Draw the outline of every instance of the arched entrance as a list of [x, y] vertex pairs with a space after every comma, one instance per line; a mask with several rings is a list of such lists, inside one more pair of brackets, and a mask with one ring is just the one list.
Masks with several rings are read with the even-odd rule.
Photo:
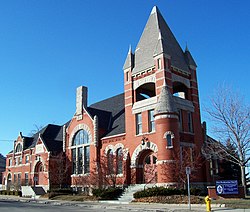
[[143, 150], [139, 156], [138, 160], [137, 171], [137, 183], [149, 184], [153, 184], [157, 183], [157, 166], [156, 161], [157, 163], [157, 158], [156, 153], [149, 149], [145, 149], [147, 150]]
[[43, 184], [44, 172], [43, 174], [44, 170], [44, 167], [42, 163], [40, 162], [36, 164], [35, 168], [34, 179], [33, 178], [34, 182], [34, 185], [41, 185]]
[[11, 173], [9, 173], [7, 177], [7, 190], [9, 190], [11, 185], [12, 179]]

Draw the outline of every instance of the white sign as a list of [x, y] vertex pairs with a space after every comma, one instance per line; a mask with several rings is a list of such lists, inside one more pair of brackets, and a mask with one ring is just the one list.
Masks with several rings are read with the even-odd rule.
[[191, 174], [191, 168], [190, 167], [186, 167], [186, 174], [189, 175]]

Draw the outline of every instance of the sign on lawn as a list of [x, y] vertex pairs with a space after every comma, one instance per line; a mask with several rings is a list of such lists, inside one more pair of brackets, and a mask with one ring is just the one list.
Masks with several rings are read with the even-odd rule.
[[216, 192], [218, 195], [231, 194], [238, 194], [238, 184], [237, 180], [222, 180], [220, 181], [216, 181]]

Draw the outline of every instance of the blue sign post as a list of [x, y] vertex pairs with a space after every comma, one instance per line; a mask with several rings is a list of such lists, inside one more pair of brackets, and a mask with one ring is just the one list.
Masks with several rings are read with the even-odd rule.
[[239, 193], [238, 190], [238, 184], [237, 180], [223, 180], [219, 181], [216, 181], [216, 193], [219, 195], [233, 194], [237, 194]]

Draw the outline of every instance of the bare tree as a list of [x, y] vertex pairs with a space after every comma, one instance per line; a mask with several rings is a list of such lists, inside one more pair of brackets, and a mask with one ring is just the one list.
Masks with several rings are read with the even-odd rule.
[[43, 130], [43, 127], [45, 126], [41, 125], [34, 124], [34, 129], [30, 131], [32, 132], [29, 133], [29, 136], [32, 136], [39, 132], [42, 128]]
[[241, 182], [243, 187], [246, 193], [246, 186], [245, 169], [247, 165], [250, 160], [250, 107], [244, 103], [243, 99], [238, 93], [234, 92], [230, 89], [224, 88], [219, 88], [216, 93], [211, 99], [211, 107], [207, 108], [206, 110], [210, 117], [213, 123], [214, 127], [214, 131], [218, 136], [218, 142], [210, 142], [206, 144], [206, 150], [222, 159], [227, 160], [240, 166], [241, 170]]
[[[173, 172], [171, 172], [173, 178], [177, 180], [178, 184], [177, 186], [180, 188], [186, 188], [187, 181], [186, 168], [186, 167], [190, 167], [191, 171], [190, 180], [195, 182], [197, 175], [204, 164], [204, 162], [203, 164], [204, 159], [201, 154], [197, 149], [197, 148], [186, 147], [182, 147], [179, 151], [176, 151], [173, 155], [173, 163], [170, 163], [169, 166], [171, 170], [176, 170]], [[167, 178], [170, 174], [170, 171], [164, 168], [163, 170], [162, 168], [162, 174], [166, 176]]]
[[70, 175], [69, 177], [70, 169], [71, 168], [69, 164], [68, 162], [67, 164], [65, 153], [63, 152], [58, 153], [60, 154], [55, 155], [51, 155], [48, 163], [46, 163], [47, 168], [48, 166], [49, 172], [49, 176], [50, 182], [52, 187], [63, 188], [63, 186], [69, 183]]

